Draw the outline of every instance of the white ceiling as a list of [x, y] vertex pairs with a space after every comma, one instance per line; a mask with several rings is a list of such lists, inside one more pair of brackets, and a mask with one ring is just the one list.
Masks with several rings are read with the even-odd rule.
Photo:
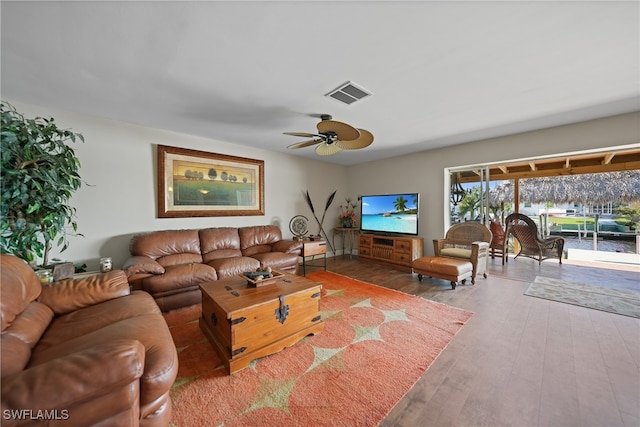
[[[1, 87], [3, 99], [41, 105], [318, 159], [312, 147], [287, 151], [287, 146], [304, 139], [281, 134], [286, 131], [314, 132], [320, 112], [372, 132], [376, 141], [367, 149], [345, 152], [321, 159], [346, 165], [486, 138], [640, 110], [640, 35], [639, 2], [591, 1], [548, 2], [314, 1], [258, 1], [36, 2], [1, 1], [2, 28]], [[323, 95], [350, 79], [374, 95], [348, 106]]]

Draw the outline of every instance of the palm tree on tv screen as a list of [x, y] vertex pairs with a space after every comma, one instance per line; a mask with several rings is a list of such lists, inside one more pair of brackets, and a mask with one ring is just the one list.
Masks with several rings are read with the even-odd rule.
[[394, 208], [399, 212], [403, 212], [407, 209], [406, 205], [408, 201], [402, 196], [400, 196], [395, 200], [394, 204]]

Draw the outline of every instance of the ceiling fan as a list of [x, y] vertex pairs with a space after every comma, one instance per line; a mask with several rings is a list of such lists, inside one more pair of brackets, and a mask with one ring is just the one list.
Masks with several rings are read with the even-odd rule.
[[350, 150], [365, 148], [373, 142], [374, 138], [370, 132], [364, 129], [358, 129], [348, 124], [333, 120], [331, 115], [323, 114], [320, 121], [317, 125], [318, 133], [288, 132], [284, 132], [285, 135], [303, 137], [312, 139], [287, 146], [290, 149], [297, 149], [317, 145], [315, 150], [318, 155], [332, 155], [340, 152], [345, 149]]

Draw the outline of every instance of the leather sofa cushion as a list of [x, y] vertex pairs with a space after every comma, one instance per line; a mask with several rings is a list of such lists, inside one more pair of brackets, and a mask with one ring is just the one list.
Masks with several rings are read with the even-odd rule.
[[156, 303], [159, 298], [174, 296], [184, 292], [194, 291], [198, 291], [199, 293], [200, 289], [199, 286], [195, 285], [191, 286], [190, 286], [177, 289], [171, 289], [163, 292], [159, 292], [155, 293], [152, 295], [155, 300], [156, 298]]
[[95, 306], [89, 307], [55, 318], [32, 353], [29, 368], [78, 352], [94, 348], [104, 343], [114, 342], [118, 340], [139, 340], [146, 350], [144, 360], [144, 372], [141, 378], [140, 402], [142, 406], [156, 401], [169, 390], [177, 374], [177, 355], [173, 340], [157, 305], [150, 295], [141, 291], [134, 291], [127, 297], [114, 299]]
[[203, 262], [209, 264], [213, 260], [229, 258], [236, 257], [242, 257], [242, 252], [238, 249], [222, 249], [213, 251], [203, 255]]
[[48, 307], [36, 301], [41, 292], [42, 286], [30, 266], [21, 259], [11, 256], [2, 256], [2, 265], [0, 279], [0, 323], [2, 327], [2, 333], [0, 358], [1, 374], [3, 376], [19, 372], [27, 365], [31, 355], [31, 351], [53, 318], [53, 311]]
[[128, 277], [130, 277], [139, 274], [164, 274], [165, 270], [160, 264], [156, 261], [144, 256], [133, 256], [126, 260], [124, 266], [123, 264], [123, 269]]
[[29, 304], [37, 298], [41, 292], [41, 285], [39, 281], [29, 265], [18, 257], [6, 256], [2, 258], [2, 264], [0, 280], [1, 293], [0, 304], [0, 320], [1, 330], [4, 331], [12, 323], [16, 316], [23, 312]]
[[167, 267], [168, 267], [193, 263], [202, 263], [203, 259], [200, 254], [184, 253], [179, 253], [161, 257], [156, 260], [161, 266], [165, 268], [165, 273]]
[[31, 349], [28, 344], [23, 341], [19, 338], [13, 335], [3, 333], [0, 337], [0, 347], [2, 350], [0, 354], [1, 361], [0, 366], [2, 377], [22, 371], [26, 366], [30, 358], [31, 353]]
[[294, 254], [283, 253], [277, 252], [270, 252], [266, 253], [255, 254], [253, 257], [257, 259], [260, 263], [260, 267], [263, 268], [271, 267], [272, 269], [279, 270], [285, 266], [289, 266], [294, 265], [298, 262], [298, 255]]
[[257, 259], [239, 256], [234, 258], [219, 259], [215, 259], [207, 263], [216, 270], [219, 279], [238, 275], [244, 272], [250, 271], [254, 271], [260, 267], [260, 263]]
[[303, 245], [303, 241], [289, 240], [282, 240], [272, 245], [272, 251], [277, 252], [294, 253], [300, 256]]
[[[188, 262], [202, 262], [201, 255], [200, 240], [198, 230], [163, 230], [140, 234], [133, 237], [130, 243], [130, 253], [134, 256], [146, 256], [159, 262], [162, 266], [173, 265]], [[188, 261], [172, 255], [190, 254], [198, 256], [200, 261]]]
[[34, 301], [22, 312], [2, 334], [1, 349], [1, 374], [3, 376], [22, 371], [28, 363], [31, 356], [31, 350], [36, 345], [53, 318], [53, 311], [47, 306], [36, 301]]
[[272, 247], [269, 245], [257, 245], [246, 248], [242, 251], [242, 255], [250, 257], [255, 257], [255, 255], [264, 253], [268, 253], [272, 251]]
[[282, 240], [281, 230], [276, 226], [272, 225], [265, 225], [263, 226], [252, 226], [239, 228], [238, 231], [240, 238], [240, 248], [244, 256], [251, 256], [256, 253], [271, 252], [271, 245], [281, 240]]
[[121, 270], [117, 270], [102, 274], [97, 274], [84, 278], [80, 283], [72, 278], [58, 281], [52, 285], [42, 287], [42, 293], [37, 300], [52, 308], [56, 314], [62, 314], [82, 308], [97, 304], [115, 298], [128, 295], [130, 290], [125, 273]]
[[[237, 228], [227, 227], [220, 227], [218, 228], [206, 228], [199, 231], [201, 251], [205, 263], [212, 259], [234, 256], [240, 256], [240, 239]], [[215, 253], [220, 252], [219, 255]]]
[[143, 279], [143, 289], [150, 293], [154, 294], [173, 290], [186, 288], [190, 286], [196, 286], [201, 283], [207, 281], [216, 280], [218, 276], [214, 268], [206, 264], [192, 263], [189, 264], [177, 265], [165, 267], [165, 272], [163, 275], [151, 276]]
[[173, 294], [164, 296], [162, 295], [154, 295], [154, 299], [161, 310], [165, 312], [188, 306], [197, 305], [201, 303], [201, 292], [199, 288], [187, 288]]
[[32, 364], [38, 364], [38, 354], [46, 352], [51, 348], [85, 335], [93, 333], [111, 325], [133, 317], [160, 313], [158, 307], [148, 301], [148, 294], [143, 291], [133, 291], [129, 296], [104, 302], [99, 305], [86, 308], [54, 318], [46, 332], [42, 336], [36, 347]]
[[[72, 353], [67, 356], [14, 375], [3, 377], [2, 386], [2, 410], [21, 410], [30, 409], [34, 411], [56, 410], [59, 416], [62, 410], [66, 410], [69, 418], [65, 420], [48, 422], [41, 420], [26, 423], [17, 419], [3, 419], [2, 426], [27, 425], [32, 426], [39, 425], [90, 426], [107, 425], [111, 426], [138, 425], [138, 413], [139, 379], [143, 373], [145, 351], [140, 342], [136, 340], [119, 340], [111, 342], [105, 342], [87, 350]], [[119, 414], [127, 414], [125, 419]]]

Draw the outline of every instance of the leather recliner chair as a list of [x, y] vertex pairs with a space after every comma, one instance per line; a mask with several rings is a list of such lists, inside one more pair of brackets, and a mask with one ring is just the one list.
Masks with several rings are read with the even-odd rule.
[[21, 259], [8, 255], [0, 255], [1, 387], [2, 425], [57, 425], [55, 420], [66, 426], [116, 425], [121, 426], [167, 426], [171, 417], [170, 389], [177, 375], [178, 363], [176, 349], [166, 323], [157, 305], [149, 294], [141, 291], [131, 292], [124, 271], [92, 275], [84, 278], [62, 280], [49, 285], [42, 285], [33, 270]]

